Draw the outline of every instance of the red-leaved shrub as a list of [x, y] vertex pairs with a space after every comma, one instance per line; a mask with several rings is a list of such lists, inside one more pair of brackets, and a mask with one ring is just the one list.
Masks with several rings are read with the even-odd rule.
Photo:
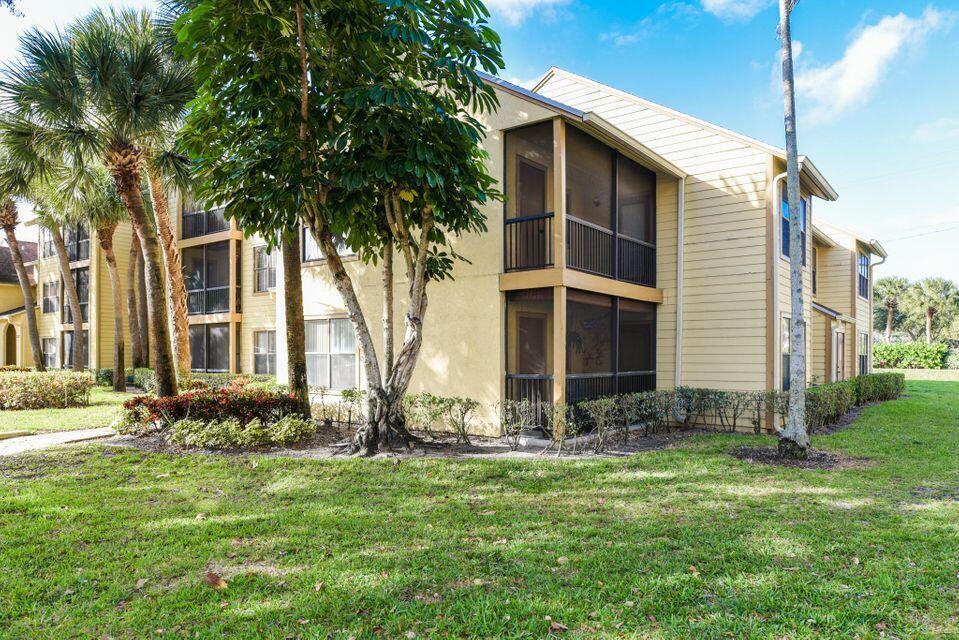
[[150, 422], [161, 421], [168, 425], [185, 418], [203, 421], [222, 420], [232, 418], [244, 424], [256, 419], [266, 423], [272, 423], [287, 415], [298, 413], [298, 403], [293, 395], [259, 390], [199, 389], [168, 397], [138, 396], [124, 403], [124, 408], [128, 414], [134, 411], [145, 415]]

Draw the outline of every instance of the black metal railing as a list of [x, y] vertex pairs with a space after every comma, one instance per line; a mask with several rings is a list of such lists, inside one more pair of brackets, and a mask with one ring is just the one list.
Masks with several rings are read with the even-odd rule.
[[506, 220], [504, 228], [504, 270], [508, 272], [551, 267], [554, 263], [553, 254], [553, 212], [539, 215], [527, 216]]
[[643, 241], [620, 235], [618, 239], [618, 279], [637, 284], [654, 287], [656, 283], [656, 250], [654, 245]]
[[572, 216], [567, 216], [567, 267], [603, 276], [614, 277], [614, 235], [612, 231]]
[[654, 390], [656, 385], [655, 371], [605, 373], [587, 374], [568, 374], [566, 385], [566, 405], [575, 405], [583, 401], [621, 394], [634, 393]]
[[223, 207], [206, 211], [185, 212], [182, 217], [182, 238], [187, 239], [230, 230], [230, 222], [225, 217], [225, 210]]
[[229, 286], [224, 286], [195, 290], [187, 292], [188, 312], [189, 315], [197, 315], [217, 313], [224, 313], [229, 311]]
[[546, 413], [552, 403], [552, 383], [553, 377], [549, 375], [523, 374], [506, 374], [506, 399], [517, 401], [527, 400], [536, 406], [535, 418], [536, 424], [531, 426], [546, 427]]

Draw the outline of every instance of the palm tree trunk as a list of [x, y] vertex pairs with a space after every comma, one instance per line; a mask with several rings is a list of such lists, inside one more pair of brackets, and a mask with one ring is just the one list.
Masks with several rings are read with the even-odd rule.
[[100, 247], [103, 252], [109, 275], [113, 300], [114, 330], [114, 352], [113, 385], [114, 390], [120, 392], [126, 391], [125, 354], [123, 323], [124, 310], [123, 301], [122, 282], [113, 247], [113, 240], [116, 224], [97, 229], [97, 234]]
[[117, 192], [124, 204], [140, 242], [144, 259], [147, 306], [149, 327], [154, 354], [153, 358], [156, 383], [156, 394], [160, 397], [177, 395], [177, 381], [170, 340], [170, 330], [166, 305], [162, 255], [156, 232], [146, 210], [140, 189], [140, 179], [143, 156], [142, 149], [128, 145], [121, 147], [114, 146], [108, 150], [107, 165], [115, 181]]
[[894, 323], [895, 308], [887, 305], [887, 313], [885, 333], [885, 339], [886, 343], [891, 343], [891, 339]]
[[925, 326], [926, 342], [928, 343], [932, 343], [933, 339], [932, 335], [933, 331], [933, 322], [935, 311], [931, 309], [927, 309], [926, 314], [926, 328]]
[[143, 355], [141, 341], [137, 293], [138, 289], [137, 282], [137, 275], [140, 251], [138, 239], [134, 236], [131, 243], [128, 270], [128, 279], [127, 300], [132, 355], [132, 363], [134, 368], [141, 368], [146, 365]]
[[284, 273], [284, 285], [288, 374], [290, 391], [298, 400], [302, 411], [307, 417], [311, 414], [308, 389], [305, 344], [305, 328], [302, 289], [302, 279], [299, 241], [295, 232], [284, 235], [282, 243], [282, 253]]
[[170, 292], [169, 302], [173, 323], [173, 352], [180, 380], [188, 379], [191, 372], [191, 358], [189, 336], [189, 322], [187, 306], [187, 295], [183, 275], [180, 254], [170, 225], [168, 200], [161, 176], [151, 173], [149, 177], [149, 182], [155, 220], [160, 239], [163, 246]]
[[82, 308], [73, 274], [70, 268], [67, 251], [63, 236], [59, 225], [50, 225], [51, 234], [57, 256], [63, 287], [72, 316], [73, 331], [72, 352], [72, 371], [82, 371], [85, 367], [83, 355], [83, 325]]
[[779, 451], [782, 456], [794, 458], [806, 458], [810, 440], [805, 421], [806, 355], [803, 274], [803, 251], [800, 203], [800, 184], [795, 109], [795, 101], [790, 16], [794, 0], [780, 0], [780, 35], [782, 43], [782, 75], [784, 98], [784, 116], [786, 139], [787, 173], [787, 196], [789, 213], [791, 306], [789, 411], [786, 427], [780, 434]]
[[[145, 272], [145, 262], [141, 246], [138, 250], [137, 263], [137, 288], [136, 292], [137, 298], [137, 303], [138, 323], [140, 327], [140, 349], [144, 367], [153, 368], [154, 364], [151, 358], [150, 345], [149, 316], [147, 302], [147, 292]], [[139, 245], [139, 238], [134, 238], [134, 240]]]
[[15, 267], [23, 298], [30, 344], [35, 368], [39, 371], [46, 371], [42, 351], [32, 289], [26, 269], [24, 265], [18, 241], [13, 228], [4, 227], [5, 235]]

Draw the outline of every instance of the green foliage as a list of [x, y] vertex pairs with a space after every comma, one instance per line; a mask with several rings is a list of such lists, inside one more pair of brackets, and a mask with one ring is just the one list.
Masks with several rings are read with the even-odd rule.
[[952, 370], [959, 370], [959, 349], [953, 349], [950, 353], [947, 359], [946, 363], [945, 368]]
[[808, 429], [813, 430], [819, 429], [833, 423], [854, 408], [857, 404], [856, 383], [852, 380], [825, 384], [808, 388], [806, 394], [806, 424]]
[[523, 430], [535, 424], [539, 411], [539, 403], [535, 403], [529, 400], [511, 400], [507, 399], [497, 405], [497, 412], [499, 419], [501, 432], [511, 450], [518, 449], [521, 435]]
[[94, 375], [89, 372], [57, 371], [7, 371], [0, 373], [0, 409], [7, 410], [58, 408], [85, 406], [89, 404], [91, 389], [97, 385]]
[[949, 345], [941, 343], [910, 342], [912, 343], [878, 343], [874, 345], [873, 355], [875, 366], [879, 368], [912, 369], [943, 369], [946, 365], [946, 360], [949, 354]]
[[156, 380], [154, 371], [149, 368], [137, 368], [133, 370], [133, 385], [141, 389], [147, 393], [154, 393], [156, 389]]
[[433, 428], [446, 412], [446, 399], [427, 392], [416, 394], [407, 394], [404, 398], [404, 412], [410, 429], [422, 431], [433, 437]]
[[207, 421], [186, 418], [179, 420], [173, 424], [168, 435], [169, 442], [179, 445], [212, 449], [249, 448], [270, 445], [285, 445], [302, 441], [316, 432], [316, 423], [298, 416], [288, 415], [271, 424], [265, 423], [257, 418], [243, 424], [235, 418]]
[[480, 403], [470, 398], [464, 397], [452, 397], [443, 399], [444, 407], [448, 425], [451, 431], [456, 434], [458, 441], [470, 446], [469, 433], [476, 410], [480, 407]]
[[860, 405], [871, 402], [881, 402], [897, 398], [903, 393], [905, 386], [905, 374], [887, 372], [861, 375], [853, 379], [856, 395], [856, 403]]

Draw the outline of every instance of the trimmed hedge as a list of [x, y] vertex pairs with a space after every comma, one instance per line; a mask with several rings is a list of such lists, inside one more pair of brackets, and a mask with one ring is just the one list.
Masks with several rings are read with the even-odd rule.
[[316, 432], [316, 423], [298, 416], [288, 415], [271, 424], [265, 424], [257, 418], [245, 424], [234, 418], [207, 422], [194, 419], [182, 419], [172, 425], [169, 436], [169, 441], [175, 444], [213, 449], [243, 448], [270, 445], [281, 445], [290, 444], [304, 440]]
[[[188, 390], [204, 389], [243, 388], [250, 387], [266, 391], [284, 392], [286, 388], [276, 383], [275, 376], [259, 374], [203, 373], [191, 373]], [[154, 371], [148, 368], [133, 369], [129, 382], [149, 393], [154, 393], [156, 389], [156, 383]]]
[[126, 429], [126, 433], [137, 432], [136, 423], [140, 423], [144, 431], [155, 425], [165, 428], [180, 420], [189, 419], [209, 422], [233, 418], [245, 425], [256, 419], [266, 423], [274, 423], [285, 416], [298, 414], [299, 404], [293, 395], [252, 389], [231, 390], [225, 389], [216, 390], [202, 389], [168, 397], [138, 396], [124, 403], [124, 415], [121, 419], [120, 428]]
[[0, 371], [0, 409], [32, 409], [63, 408], [75, 406], [85, 406], [89, 404], [90, 391], [96, 385], [94, 376], [91, 372], [51, 371], [42, 372], [32, 371]]
[[879, 368], [900, 369], [945, 369], [949, 353], [949, 345], [942, 343], [908, 342], [910, 343], [879, 343], [874, 346], [873, 356], [875, 366]]

